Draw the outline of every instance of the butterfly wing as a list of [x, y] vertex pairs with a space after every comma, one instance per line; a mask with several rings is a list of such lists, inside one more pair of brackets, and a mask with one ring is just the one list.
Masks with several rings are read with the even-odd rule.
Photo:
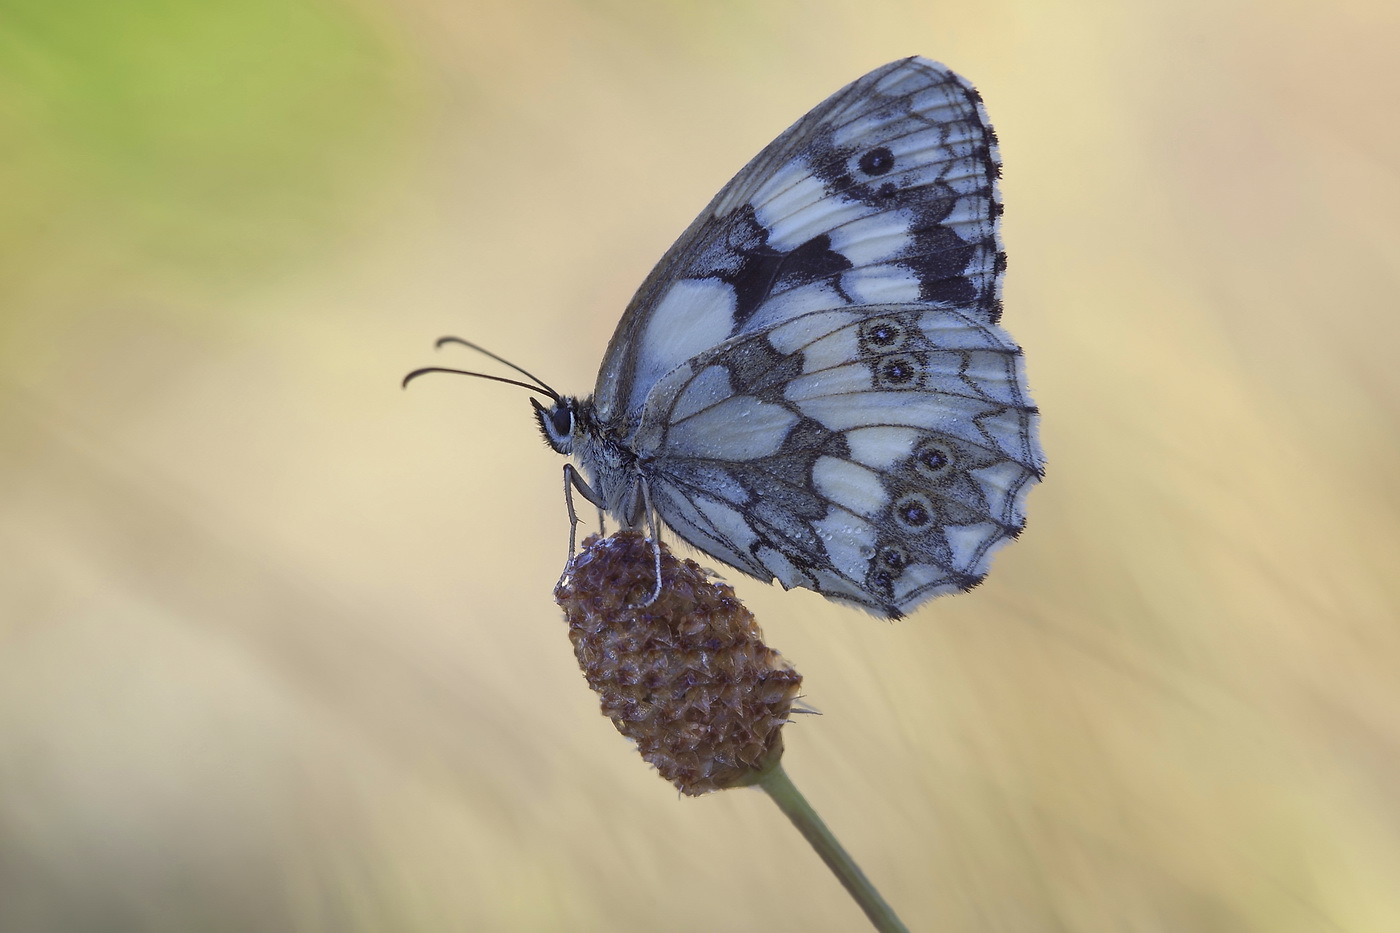
[[1001, 207], [996, 182], [1000, 167], [995, 139], [975, 88], [944, 65], [912, 57], [877, 69], [830, 96], [765, 148], [726, 185], [659, 262], [632, 299], [605, 354], [593, 399], [601, 421], [620, 426], [636, 423], [650, 390], [668, 372], [705, 350], [741, 334], [761, 331], [790, 317], [815, 310], [879, 303], [950, 303], [993, 323], [1000, 315], [1000, 275], [1004, 262], [997, 228]]
[[894, 618], [939, 593], [968, 588], [981, 580], [993, 550], [1022, 529], [1024, 495], [1042, 472], [1036, 412], [1024, 388], [1019, 347], [997, 326], [1004, 259], [999, 238], [999, 154], [978, 95], [971, 85], [942, 65], [913, 57], [875, 70], [830, 97], [769, 145], [724, 188], [658, 264], [629, 305], [605, 356], [593, 402], [601, 423], [633, 453], [658, 515], [688, 543], [757, 578], [808, 588]]
[[861, 306], [803, 313], [753, 334], [742, 334], [676, 368], [653, 388], [633, 444], [644, 461], [653, 503], [668, 525], [690, 544], [754, 576], [816, 591], [895, 618], [934, 595], [969, 588], [982, 580], [992, 551], [1023, 528], [1025, 493], [1040, 476], [1043, 460], [1036, 436], [1036, 412], [1025, 390], [1019, 347], [975, 309], [899, 304]]

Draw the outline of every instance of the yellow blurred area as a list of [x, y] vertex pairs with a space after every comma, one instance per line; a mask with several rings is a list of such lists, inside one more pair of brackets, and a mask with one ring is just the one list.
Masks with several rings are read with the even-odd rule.
[[408, 369], [484, 362], [432, 339], [455, 333], [504, 353], [566, 392], [587, 391], [618, 314], [651, 265], [719, 186], [760, 147], [828, 93], [878, 64], [913, 53], [944, 61], [979, 84], [1002, 142], [1009, 265], [1004, 322], [1022, 344], [1043, 420], [1050, 474], [1030, 498], [1030, 526], [981, 588], [890, 625], [801, 593], [735, 580], [770, 640], [805, 675], [806, 700], [824, 713], [787, 727], [787, 769], [912, 929], [936, 931], [1392, 931], [1400, 929], [1400, 492], [1400, 313], [1400, 9], [1393, 3], [986, 4], [371, 0], [7, 0], [0, 10], [0, 923], [4, 931], [862, 930], [865, 920], [776, 809], [756, 790], [679, 800], [596, 712], [550, 595], [568, 543], [557, 456], [543, 450], [518, 389], [446, 377], [397, 388]]

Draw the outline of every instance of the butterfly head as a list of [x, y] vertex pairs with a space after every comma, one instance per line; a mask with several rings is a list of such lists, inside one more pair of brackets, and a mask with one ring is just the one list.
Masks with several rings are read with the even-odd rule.
[[551, 405], [546, 406], [534, 398], [530, 399], [541, 432], [549, 446], [560, 454], [568, 455], [572, 452], [579, 419], [579, 403], [576, 398], [569, 396], [555, 396]]

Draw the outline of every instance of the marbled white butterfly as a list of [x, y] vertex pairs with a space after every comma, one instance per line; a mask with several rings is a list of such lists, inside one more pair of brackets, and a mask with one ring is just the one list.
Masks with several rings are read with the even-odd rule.
[[882, 66], [833, 94], [766, 147], [726, 185], [657, 264], [626, 309], [605, 354], [592, 397], [563, 397], [540, 382], [552, 405], [531, 400], [541, 430], [554, 451], [577, 458], [587, 482], [567, 465], [565, 482], [628, 528], [662, 522], [695, 548], [758, 579], [808, 589], [895, 619], [935, 595], [971, 588], [983, 579], [992, 552], [1023, 529], [1025, 495], [1044, 472], [1036, 414], [1024, 384], [1020, 349], [998, 325], [1004, 256], [999, 235], [998, 148], [977, 90], [943, 65], [915, 57]]

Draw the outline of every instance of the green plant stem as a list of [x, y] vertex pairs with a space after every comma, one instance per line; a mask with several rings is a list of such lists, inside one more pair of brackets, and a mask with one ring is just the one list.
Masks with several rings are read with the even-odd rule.
[[908, 933], [907, 929], [788, 777], [778, 762], [757, 781], [808, 841], [863, 910], [876, 929], [884, 933]]

